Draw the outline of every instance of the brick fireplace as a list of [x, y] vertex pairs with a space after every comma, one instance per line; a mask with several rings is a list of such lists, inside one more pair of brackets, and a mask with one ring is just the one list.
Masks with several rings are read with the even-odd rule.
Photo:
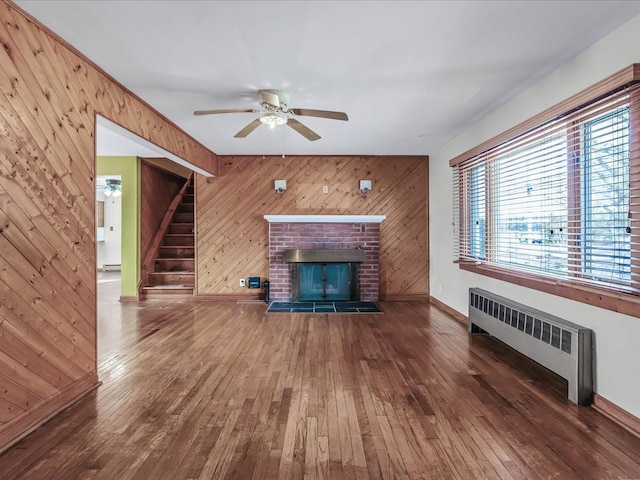
[[360, 301], [379, 301], [379, 279], [380, 223], [387, 217], [375, 215], [265, 215], [265, 219], [269, 222], [269, 266], [270, 298], [274, 301], [289, 301], [291, 297], [291, 265], [283, 261], [283, 252], [290, 250], [321, 249], [362, 249], [365, 254], [365, 260], [358, 264], [358, 276]]

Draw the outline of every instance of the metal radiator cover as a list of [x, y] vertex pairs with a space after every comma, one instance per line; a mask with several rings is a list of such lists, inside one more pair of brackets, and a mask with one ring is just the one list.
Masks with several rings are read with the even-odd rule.
[[568, 381], [568, 397], [572, 402], [582, 405], [590, 404], [593, 392], [593, 373], [592, 330], [478, 288], [470, 288], [469, 293], [469, 318], [468, 329], [470, 333], [486, 332], [559, 375]]

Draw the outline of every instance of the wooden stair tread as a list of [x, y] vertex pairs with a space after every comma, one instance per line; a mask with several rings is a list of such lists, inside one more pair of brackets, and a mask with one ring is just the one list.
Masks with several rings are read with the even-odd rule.
[[191, 271], [155, 271], [153, 272], [149, 272], [148, 277], [148, 282], [147, 286], [159, 289], [163, 287], [168, 287], [177, 285], [181, 285], [187, 287], [194, 288], [195, 284], [195, 272]]
[[[194, 262], [194, 256], [186, 257], [174, 257], [168, 256], [166, 257], [160, 257], [156, 259], [156, 262], [160, 262], [160, 264], [165, 263], [171, 263], [174, 267], [170, 270], [177, 269], [186, 270], [191, 270], [191, 267], [187, 264], [181, 268], [178, 264], [182, 261]], [[163, 269], [161, 268], [156, 271], [162, 271]]]
[[148, 273], [153, 274], [182, 275], [194, 275], [196, 271], [184, 270], [173, 270], [171, 271], [153, 271]]
[[193, 290], [193, 286], [190, 286], [182, 284], [170, 284], [166, 285], [162, 285], [148, 286], [142, 287], [144, 291], [145, 290]]

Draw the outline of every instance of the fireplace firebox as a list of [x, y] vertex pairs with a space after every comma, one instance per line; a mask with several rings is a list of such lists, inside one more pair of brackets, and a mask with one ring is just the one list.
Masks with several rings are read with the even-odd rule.
[[283, 253], [283, 260], [290, 264], [291, 288], [291, 301], [356, 301], [360, 299], [358, 275], [358, 265], [365, 260], [364, 252], [359, 249], [323, 250], [310, 249], [308, 250], [288, 250]]
[[331, 263], [327, 264], [305, 263], [298, 263], [291, 266], [292, 301], [344, 301], [355, 300], [359, 297], [357, 277], [357, 263]]

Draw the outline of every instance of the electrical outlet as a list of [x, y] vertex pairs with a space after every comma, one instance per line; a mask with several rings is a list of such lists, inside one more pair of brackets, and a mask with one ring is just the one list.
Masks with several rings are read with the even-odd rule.
[[246, 286], [246, 282], [244, 278], [241, 278], [239, 281], [239, 285], [240, 287], [244, 287]]
[[442, 292], [442, 286], [441, 284], [437, 284], [437, 292], [440, 293]]
[[329, 192], [329, 187], [325, 185], [325, 186], [322, 187], [322, 191], [325, 195], [326, 194]]

